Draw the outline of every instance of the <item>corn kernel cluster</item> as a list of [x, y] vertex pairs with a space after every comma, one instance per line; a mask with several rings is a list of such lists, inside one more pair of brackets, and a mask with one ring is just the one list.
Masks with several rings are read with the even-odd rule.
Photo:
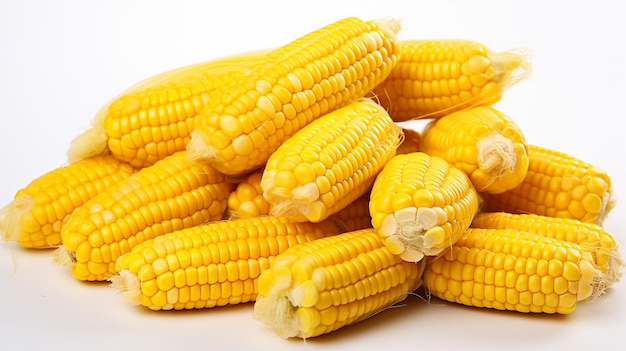
[[[309, 338], [326, 334], [370, 316], [414, 293], [473, 307], [531, 313], [570, 314], [580, 301], [595, 301], [622, 276], [623, 265], [616, 238], [601, 226], [615, 204], [610, 176], [592, 164], [558, 151], [531, 144], [512, 118], [494, 106], [505, 91], [528, 75], [531, 68], [523, 51], [492, 52], [486, 45], [469, 40], [398, 40], [398, 20], [370, 21], [346, 17], [275, 49], [244, 53], [166, 72], [134, 86], [103, 107], [93, 120], [93, 127], [73, 140], [68, 155], [69, 164], [42, 175], [16, 194], [13, 201], [0, 210], [0, 237], [26, 248], [54, 248], [54, 263], [65, 266], [80, 281], [106, 281], [132, 304], [155, 310], [186, 310], [254, 302], [254, 316], [284, 337]], [[429, 121], [419, 130], [407, 122], [419, 119]]]

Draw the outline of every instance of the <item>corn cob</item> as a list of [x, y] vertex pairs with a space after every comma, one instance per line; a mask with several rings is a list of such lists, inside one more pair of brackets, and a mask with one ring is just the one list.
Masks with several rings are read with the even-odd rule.
[[440, 156], [453, 165], [463, 170], [469, 177], [478, 192], [501, 193], [517, 186], [524, 180], [528, 170], [528, 147], [523, 133], [511, 118], [493, 107], [489, 106], [477, 106], [452, 113], [430, 122], [423, 131], [420, 147], [421, 151], [433, 156]]
[[401, 142], [396, 151], [396, 154], [403, 154], [407, 153], [420, 151], [420, 146], [421, 134], [416, 130], [409, 128], [402, 128], [402, 135]]
[[222, 219], [227, 205], [227, 198], [234, 185], [227, 181], [226, 177], [208, 165], [186, 161], [185, 152], [181, 151], [138, 171], [106, 192], [98, 194], [72, 213], [61, 233], [63, 245], [55, 253], [55, 262], [60, 265], [69, 266], [74, 277], [79, 280], [94, 281], [104, 281], [114, 273], [116, 259], [140, 243], [166, 233], [194, 226], [209, 221]]
[[529, 145], [529, 166], [527, 175], [520, 185], [508, 191], [498, 194], [482, 194], [483, 204], [482, 211], [491, 212], [529, 213], [554, 217], [577, 219], [586, 222], [601, 224], [614, 205], [614, 201], [611, 180], [607, 173], [595, 166], [562, 152], [534, 145]]
[[105, 190], [135, 172], [131, 166], [121, 162], [109, 155], [102, 155], [67, 164], [52, 170], [31, 181], [27, 186], [17, 191], [13, 200], [0, 210], [0, 236], [3, 240], [15, 242], [24, 248], [43, 248], [58, 247], [61, 243], [61, 229], [65, 222], [72, 212], [97, 194]]
[[469, 228], [445, 255], [433, 259], [428, 263], [423, 276], [425, 289], [432, 295], [447, 301], [472, 306], [531, 313], [568, 314], [574, 311], [578, 301], [586, 299], [595, 294], [601, 294], [600, 287], [596, 286], [595, 268], [590, 254], [585, 252], [576, 244], [536, 234], [510, 229], [493, 229]]
[[261, 181], [263, 196], [270, 204], [271, 215], [286, 216], [296, 221], [305, 221], [318, 222], [342, 209], [362, 195], [369, 191], [377, 174], [387, 161], [393, 157], [399, 141], [400, 130], [382, 108], [370, 99], [359, 100], [325, 115], [306, 126], [285, 142], [272, 154], [266, 164]]
[[227, 212], [226, 217], [229, 219], [234, 219], [255, 217], [270, 214], [270, 205], [263, 196], [263, 192], [261, 186], [262, 170], [258, 170], [248, 175], [242, 181], [238, 182], [234, 191], [229, 195]]
[[408, 261], [416, 262], [421, 260], [425, 255], [429, 256], [438, 255], [452, 245], [469, 226], [473, 217], [478, 209], [478, 196], [466, 174], [439, 157], [426, 155], [423, 151], [397, 155], [388, 162], [376, 178], [370, 194], [370, 213], [373, 227], [377, 229], [390, 251]]
[[385, 107], [396, 122], [422, 118], [436, 118], [466, 108], [481, 105], [490, 105], [500, 100], [504, 91], [529, 75], [531, 68], [527, 53], [521, 50], [512, 50], [500, 52], [493, 52], [483, 44], [468, 40], [445, 39], [441, 40], [408, 40], [398, 41], [400, 55], [397, 63], [387, 79], [373, 90], [381, 105]]
[[186, 148], [195, 125], [195, 119], [200, 110], [208, 103], [214, 90], [231, 78], [225, 72], [242, 69], [262, 58], [270, 49], [243, 53], [207, 61], [178, 68], [153, 76], [127, 89], [101, 108], [93, 119], [91, 127], [75, 138], [72, 142], [68, 151], [68, 158], [71, 162], [107, 152], [109, 152], [117, 158], [138, 168], [146, 167], [163, 158]]
[[257, 278], [263, 271], [267, 270], [274, 257], [295, 244], [308, 242], [338, 233], [336, 226], [328, 221], [316, 224], [292, 222], [283, 217], [264, 217], [212, 222], [166, 234], [147, 241], [137, 246], [130, 252], [119, 257], [116, 262], [116, 274], [109, 279], [113, 288], [117, 290], [132, 304], [142, 305], [153, 310], [174, 310], [208, 308], [249, 302], [255, 300], [258, 293]]
[[599, 269], [597, 283], [602, 286], [602, 291], [618, 282], [622, 278], [624, 264], [618, 248], [618, 244], [614, 236], [596, 224], [578, 221], [574, 219], [550, 217], [532, 214], [514, 214], [502, 212], [495, 212], [491, 213], [479, 213], [474, 218], [470, 227], [490, 229], [515, 229], [577, 244], [585, 251], [590, 253], [596, 268]]
[[[226, 218], [231, 219], [247, 218], [270, 215], [270, 205], [263, 197], [261, 186], [262, 171], [258, 171], [249, 175], [242, 181], [238, 183], [236, 189], [229, 195], [228, 204], [228, 208]], [[337, 225], [341, 232], [352, 231], [371, 227], [371, 218], [369, 214], [369, 192], [353, 201], [344, 208], [328, 217], [328, 221], [331, 221]]]
[[395, 35], [399, 30], [399, 21], [365, 21], [355, 18], [345, 18], [307, 34], [269, 53], [264, 61], [256, 66], [235, 86], [224, 86], [219, 93], [224, 98], [211, 100], [199, 117], [188, 147], [190, 159], [203, 159], [213, 164], [217, 169], [226, 174], [241, 174], [262, 166], [279, 146], [300, 129], [318, 117], [364, 96], [386, 78], [396, 61], [398, 50], [395, 44]]
[[254, 305], [253, 317], [263, 322], [286, 338], [295, 337], [306, 339], [328, 333], [364, 319], [401, 300], [421, 285], [421, 278], [425, 263], [410, 263], [402, 260], [386, 248], [376, 230], [370, 228], [341, 234], [290, 247], [274, 259], [269, 269], [261, 273], [258, 282], [259, 294]]

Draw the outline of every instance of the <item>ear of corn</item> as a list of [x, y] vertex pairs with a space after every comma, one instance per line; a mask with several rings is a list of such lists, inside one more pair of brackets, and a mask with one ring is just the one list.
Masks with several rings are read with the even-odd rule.
[[612, 184], [609, 175], [601, 169], [582, 160], [562, 152], [534, 145], [529, 145], [529, 166], [527, 175], [520, 185], [508, 191], [498, 194], [483, 194], [484, 203], [482, 209], [486, 212], [492, 212], [529, 213], [554, 217], [577, 219], [586, 222], [601, 224], [614, 205]]
[[[249, 218], [253, 217], [270, 215], [270, 204], [265, 200], [261, 186], [262, 171], [258, 171], [249, 175], [242, 181], [238, 183], [236, 188], [229, 196], [226, 218], [231, 219]], [[327, 220], [333, 222], [339, 229], [342, 232], [352, 231], [371, 227], [371, 218], [369, 214], [369, 192], [349, 203], [345, 208], [329, 216]]]
[[252, 218], [213, 222], [169, 233], [147, 241], [137, 246], [130, 252], [119, 257], [116, 262], [116, 274], [110, 278], [111, 286], [120, 292], [130, 303], [142, 305], [153, 310], [174, 310], [207, 308], [244, 303], [255, 300], [258, 293], [257, 279], [262, 272], [268, 269], [273, 259], [288, 248], [300, 243], [308, 242], [338, 233], [336, 226], [329, 222], [315, 224], [292, 222], [283, 217], [262, 216]]
[[318, 222], [344, 208], [370, 189], [378, 172], [390, 158], [394, 156], [399, 140], [400, 130], [380, 106], [369, 99], [356, 101], [344, 107], [326, 114], [305, 127], [281, 145], [270, 157], [263, 172], [261, 183], [264, 198], [271, 204], [271, 215], [286, 216], [296, 221], [305, 221]]
[[72, 212], [93, 197], [135, 172], [131, 166], [121, 162], [109, 155], [103, 155], [90, 158], [68, 164], [52, 170], [31, 181], [27, 186], [17, 191], [13, 200], [0, 210], [0, 236], [3, 240], [17, 242], [20, 246], [28, 248], [47, 248], [61, 246], [61, 229]]
[[200, 110], [208, 103], [214, 90], [229, 79], [228, 71], [241, 69], [261, 59], [270, 49], [243, 53], [178, 68], [153, 76], [127, 89], [101, 108], [95, 116], [91, 127], [73, 140], [68, 153], [68, 158], [71, 162], [107, 152], [109, 152], [117, 158], [138, 168], [146, 167], [161, 159], [174, 153], [185, 149], [195, 125], [195, 119]]
[[425, 263], [421, 262], [416, 264], [403, 261], [386, 248], [375, 229], [364, 229], [356, 231], [344, 233], [291, 247], [276, 257], [268, 269], [261, 274], [258, 281], [259, 295], [254, 305], [253, 317], [263, 322], [284, 337], [310, 338], [328, 333], [359, 321], [403, 299], [411, 292], [421, 286], [421, 278]]
[[624, 265], [616, 240], [613, 235], [605, 230], [599, 225], [568, 218], [562, 218], [550, 217], [532, 214], [516, 214], [501, 212], [479, 213], [474, 217], [471, 227], [491, 229], [515, 229], [577, 244], [585, 251], [590, 253], [596, 268], [599, 270], [597, 279], [598, 285], [604, 286], [599, 290], [603, 291], [619, 281], [622, 277]]
[[355, 18], [346, 18], [307, 34], [284, 46], [269, 53], [264, 61], [256, 66], [234, 86], [224, 86], [219, 95], [223, 98], [211, 100], [199, 117], [188, 147], [190, 159], [203, 159], [213, 164], [217, 169], [226, 174], [240, 174], [261, 167], [278, 146], [314, 119], [364, 96], [386, 78], [396, 61], [398, 49], [395, 43], [395, 35], [399, 29], [399, 21], [365, 21]]
[[436, 118], [466, 108], [479, 105], [490, 105], [500, 100], [503, 92], [530, 74], [530, 63], [527, 54], [520, 50], [514, 50], [495, 52], [478, 42], [467, 40], [444, 39], [442, 40], [407, 40], [399, 41], [400, 51], [398, 62], [386, 80], [375, 88], [373, 92], [395, 121], [402, 121], [421, 118]]
[[595, 268], [590, 254], [585, 252], [576, 244], [536, 234], [510, 229], [493, 229], [469, 228], [445, 255], [433, 259], [427, 266], [424, 273], [424, 286], [429, 293], [444, 300], [471, 306], [530, 313], [569, 314], [574, 310], [578, 302], [600, 293], [600, 287], [596, 286]]
[[226, 217], [230, 219], [247, 218], [261, 216], [270, 214], [270, 205], [267, 200], [263, 197], [263, 191], [261, 187], [261, 182], [263, 171], [259, 170], [247, 175], [242, 181], [238, 182], [234, 191], [229, 195], [228, 202], [228, 207]]
[[184, 150], [167, 157], [148, 167], [142, 169], [119, 183], [115, 187], [92, 198], [72, 214], [63, 228], [61, 234], [63, 245], [57, 250], [55, 260], [58, 264], [70, 266], [73, 276], [80, 280], [95, 281], [107, 280], [114, 271], [116, 259], [140, 243], [166, 233], [198, 225], [205, 222], [222, 219], [227, 205], [227, 198], [233, 186], [224, 176], [211, 167], [202, 163], [186, 161]]
[[426, 155], [423, 151], [397, 155], [387, 163], [374, 182], [370, 196], [370, 213], [373, 225], [384, 239], [385, 244], [391, 251], [406, 260], [416, 262], [421, 260], [425, 255], [430, 256], [437, 255], [450, 247], [469, 226], [473, 217], [478, 209], [478, 194], [465, 173], [439, 157]]
[[490, 106], [478, 106], [451, 113], [429, 123], [423, 132], [420, 146], [421, 150], [427, 154], [441, 157], [450, 163], [466, 172], [478, 192], [501, 193], [515, 187], [523, 181], [528, 171], [528, 147], [524, 135], [517, 125], [511, 118], [500, 111]]

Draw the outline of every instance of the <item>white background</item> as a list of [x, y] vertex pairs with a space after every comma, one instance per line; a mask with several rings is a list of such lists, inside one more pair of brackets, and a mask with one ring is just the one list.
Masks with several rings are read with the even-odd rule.
[[[138, 81], [171, 68], [243, 51], [279, 46], [321, 26], [346, 16], [369, 18], [394, 17], [403, 20], [402, 38], [462, 38], [480, 41], [497, 51], [525, 45], [533, 54], [534, 73], [529, 78], [508, 90], [496, 107], [516, 120], [530, 142], [562, 150], [605, 169], [612, 176], [618, 204], [604, 225], [626, 246], [626, 204], [619, 201], [626, 194], [626, 177], [624, 133], [626, 86], [625, 6], [607, 1], [383, 1], [223, 1], [216, 5], [208, 1], [68, 1], [0, 0], [0, 207], [9, 202], [17, 190], [36, 177], [63, 164], [70, 140], [86, 128], [99, 108], [124, 89]], [[326, 336], [307, 340], [285, 340], [251, 317], [252, 304], [189, 312], [152, 312], [130, 305], [105, 284], [80, 284], [65, 270], [50, 263], [51, 251], [29, 251], [12, 244], [0, 243], [0, 348], [15, 350], [209, 350], [217, 348], [267, 350], [346, 350], [409, 348], [414, 350], [491, 349], [559, 350], [622, 349], [626, 348], [626, 282], [618, 283], [596, 304], [581, 303], [569, 316], [528, 315], [470, 308], [410, 295], [404, 305]]]

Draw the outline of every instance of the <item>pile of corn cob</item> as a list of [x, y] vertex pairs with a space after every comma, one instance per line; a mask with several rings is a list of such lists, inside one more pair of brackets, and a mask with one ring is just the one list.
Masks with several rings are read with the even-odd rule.
[[[107, 281], [132, 303], [156, 310], [195, 309], [254, 302], [254, 316], [284, 337], [307, 338], [325, 334], [365, 318], [419, 290], [444, 300], [471, 306], [532, 313], [571, 314], [579, 301], [596, 299], [621, 278], [622, 263], [616, 239], [601, 226], [614, 204], [611, 181], [607, 173], [575, 157], [528, 143], [521, 130], [510, 117], [493, 106], [507, 89], [530, 74], [528, 58], [518, 51], [493, 52], [484, 45], [470, 40], [398, 40], [400, 25], [396, 20], [365, 21], [349, 17], [321, 28], [276, 49], [248, 52], [170, 71], [137, 84], [106, 104], [94, 119], [92, 127], [74, 140], [68, 153], [68, 164], [42, 175], [17, 192], [13, 201], [0, 210], [0, 237], [28, 248], [54, 248], [54, 263], [69, 267], [72, 275], [82, 281]], [[412, 128], [412, 120], [427, 120], [422, 129]]]

